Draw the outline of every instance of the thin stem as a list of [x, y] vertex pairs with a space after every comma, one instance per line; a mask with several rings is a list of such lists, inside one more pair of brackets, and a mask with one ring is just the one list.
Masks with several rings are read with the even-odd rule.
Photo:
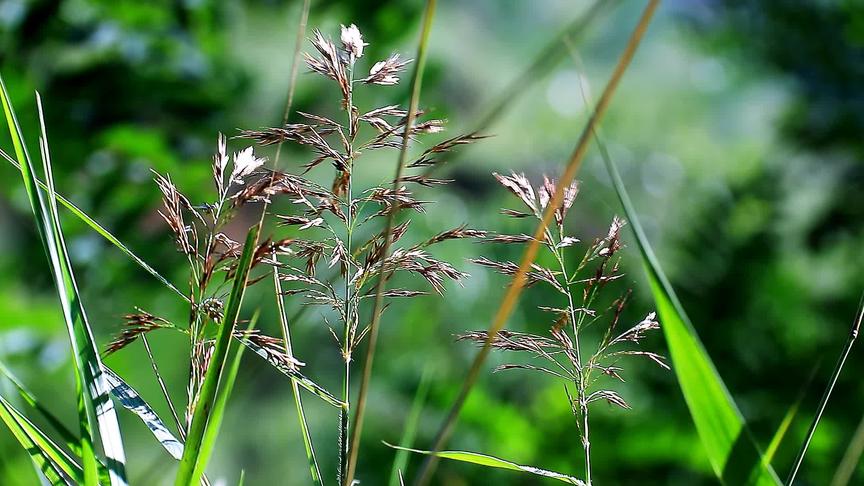
[[805, 440], [800, 449], [786, 483], [787, 486], [792, 486], [817, 427], [826, 407], [831, 394], [853, 345], [858, 335], [864, 313], [864, 294], [859, 304], [857, 316], [853, 322], [849, 336], [822, 397], [816, 414], [808, 430]]
[[185, 428], [183, 427], [172, 401], [166, 387], [152, 353], [151, 348], [147, 339], [146, 334], [142, 334], [141, 337], [151, 365], [164, 397], [168, 405], [173, 418], [177, 427], [182, 440], [185, 440]]
[[585, 401], [584, 392], [584, 383], [580, 383], [580, 405], [583, 424], [582, 425], [582, 442], [584, 451], [585, 471], [585, 478], [587, 486], [591, 486], [591, 470], [590, 451], [589, 428], [588, 406]]
[[[605, 113], [619, 83], [641, 41], [660, 0], [649, 0], [609, 81], [606, 86], [592, 115], [582, 132], [559, 183], [545, 211], [532, 241], [528, 244], [519, 267], [490, 326], [485, 343], [473, 362], [456, 399], [436, 436], [432, 450], [436, 452], [440, 451], [449, 438], [462, 407], [478, 377], [482, 366], [491, 349], [491, 345], [500, 330], [505, 326], [526, 283], [526, 275], [537, 255], [541, 239], [553, 217], [555, 210], [562, 202], [564, 190], [573, 180], [581, 165], [594, 129]], [[428, 456], [415, 483], [422, 486], [428, 483], [437, 464], [437, 456]]]
[[[396, 208], [388, 212], [385, 224], [381, 268], [377, 281], [368, 342], [354, 419], [354, 427], [352, 431], [349, 461], [344, 486], [351, 486], [355, 475], [369, 386], [377, 344], [387, 278], [384, 271], [392, 243], [392, 231], [395, 221]], [[411, 93], [405, 127], [394, 179], [392, 184], [394, 193], [399, 189], [405, 164], [406, 164], [411, 132], [418, 110], [429, 37], [436, 6], [436, 0], [427, 0], [425, 8], [416, 61], [411, 82]]]
[[[292, 59], [285, 110], [283, 115], [282, 126], [287, 124], [292, 107], [299, 64], [298, 61], [306, 30], [311, 0], [304, 0], [297, 31]], [[280, 157], [283, 141], [279, 141], [274, 159], [274, 166], [278, 165]]]

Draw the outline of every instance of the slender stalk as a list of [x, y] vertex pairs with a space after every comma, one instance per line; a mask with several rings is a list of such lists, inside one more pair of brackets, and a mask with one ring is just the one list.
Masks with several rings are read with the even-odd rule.
[[178, 432], [182, 440], [185, 440], [185, 428], [183, 427], [166, 387], [154, 358], [148, 341], [145, 333], [141, 335], [141, 337], [155, 376], [165, 399], [168, 405], [173, 418], [178, 429]]
[[786, 482], [786, 486], [792, 486], [802, 463], [810, 443], [823, 414], [846, 360], [857, 337], [860, 329], [861, 323], [864, 318], [864, 294], [859, 304], [857, 316], [853, 322], [849, 336], [822, 397], [816, 414], [808, 430], [805, 440], [800, 449], [796, 458], [792, 469]]
[[[388, 212], [385, 225], [381, 269], [377, 281], [368, 342], [354, 419], [354, 427], [351, 434], [350, 452], [344, 486], [350, 486], [354, 480], [365, 413], [369, 386], [377, 344], [384, 299], [383, 295], [386, 288], [387, 275], [384, 271], [392, 243], [392, 230], [395, 223], [396, 209]], [[411, 132], [419, 106], [419, 99], [422, 88], [422, 80], [431, 28], [436, 6], [436, 0], [427, 0], [423, 18], [423, 22], [411, 84], [409, 107], [393, 184], [393, 192], [398, 191], [407, 159]]]
[[[290, 74], [286, 99], [286, 104], [282, 120], [282, 126], [287, 124], [293, 103], [293, 101], [299, 64], [298, 61], [306, 30], [311, 0], [304, 0], [295, 40], [295, 45], [292, 57]], [[274, 165], [278, 165], [280, 157], [283, 142], [278, 143], [276, 153], [274, 159]]]
[[[620, 81], [639, 45], [658, 5], [660, 0], [649, 0], [635, 29], [632, 34], [624, 51], [620, 57], [617, 65], [580, 137], [575, 149], [545, 211], [532, 240], [527, 246], [518, 269], [489, 328], [484, 345], [476, 357], [444, 422], [436, 435], [433, 448], [434, 452], [440, 451], [448, 440], [462, 407], [478, 377], [482, 366], [491, 349], [491, 345], [500, 330], [505, 326], [526, 283], [526, 276], [537, 255], [544, 233], [552, 219], [555, 211], [563, 199], [564, 188], [568, 186], [580, 168], [594, 129], [605, 113]], [[437, 457], [428, 456], [415, 484], [423, 485], [427, 484], [437, 464]]]

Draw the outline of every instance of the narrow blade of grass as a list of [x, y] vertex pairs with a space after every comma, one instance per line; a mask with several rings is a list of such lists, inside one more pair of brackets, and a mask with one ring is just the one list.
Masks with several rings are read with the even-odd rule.
[[[630, 64], [658, 5], [660, 0], [648, 0], [639, 21], [634, 29], [596, 106], [581, 134], [556, 187], [530, 243], [526, 247], [517, 270], [488, 329], [486, 341], [474, 360], [460, 389], [459, 393], [442, 425], [439, 429], [434, 440], [433, 451], [441, 450], [447, 442], [464, 403], [477, 380], [482, 367], [491, 349], [491, 345], [500, 330], [504, 328], [524, 288], [530, 268], [536, 258], [547, 228], [553, 217], [555, 210], [562, 202], [565, 188], [572, 182], [580, 168], [596, 125], [601, 121], [613, 97], [619, 83]], [[421, 486], [428, 484], [435, 467], [437, 456], [428, 456], [415, 483]]]
[[395, 449], [426, 455], [433, 455], [439, 458], [447, 459], [495, 468], [509, 470], [531, 473], [535, 475], [558, 480], [570, 484], [580, 486], [586, 486], [585, 482], [574, 477], [560, 473], [546, 470], [532, 466], [521, 465], [492, 456], [473, 452], [459, 451], [446, 451], [434, 452], [396, 446], [389, 444], [385, 442], [386, 445]]
[[214, 411], [219, 383], [223, 378], [231, 340], [236, 324], [245, 292], [254, 252], [259, 238], [260, 225], [255, 225], [249, 230], [238, 265], [231, 292], [226, 303], [223, 321], [219, 328], [214, 347], [201, 389], [199, 401], [195, 409], [175, 482], [176, 486], [192, 486], [199, 482], [208, 458], [200, 454], [203, 441], [208, 435], [208, 423]]
[[182, 456], [183, 445], [170, 431], [146, 401], [135, 390], [110, 368], [103, 366], [103, 371], [111, 388], [111, 394], [119, 401], [122, 406], [140, 418], [163, 447], [173, 458], [180, 460]]
[[405, 470], [408, 462], [408, 457], [409, 451], [403, 448], [410, 448], [414, 442], [422, 411], [427, 397], [431, 375], [430, 371], [431, 367], [427, 365], [423, 372], [404, 427], [402, 436], [399, 444], [402, 449], [397, 450], [391, 471], [390, 486], [399, 486], [401, 482], [401, 471]]
[[[348, 463], [344, 486], [352, 486], [354, 479], [363, 429], [368, 394], [384, 304], [383, 296], [386, 286], [388, 274], [384, 271], [390, 253], [397, 210], [388, 211], [383, 235], [382, 262], [376, 288], [363, 370], [354, 417], [354, 426], [351, 431]], [[402, 176], [407, 159], [411, 131], [418, 109], [429, 39], [436, 8], [437, 0], [426, 0], [421, 31], [411, 82], [409, 106], [392, 188], [395, 194], [403, 183]]]
[[[119, 249], [137, 264], [167, 287], [188, 301], [188, 297], [182, 293], [179, 289], [133, 252], [114, 235], [107, 229], [62, 195], [55, 193], [55, 197], [58, 202], [65, 207], [75, 216], [95, 231], [110, 243]], [[17, 169], [21, 170], [20, 164], [12, 157], [0, 148], [0, 157], [2, 157]], [[47, 190], [47, 185], [41, 180], [36, 178], [37, 185], [44, 190]]]
[[3, 82], [0, 77], [0, 98], [22, 176], [45, 252], [49, 260], [62, 308], [73, 352], [78, 400], [79, 422], [81, 429], [81, 447], [85, 485], [94, 486], [98, 483], [98, 462], [94, 453], [92, 432], [97, 422], [112, 485], [125, 485], [125, 456], [116, 415], [109, 397], [105, 381], [101, 374], [101, 364], [71, 267], [58, 216], [41, 100], [37, 93], [37, 103], [42, 134], [40, 144], [46, 180], [47, 203], [38, 185], [32, 161], [27, 151], [23, 136]]
[[82, 468], [46, 435], [2, 397], [0, 397], [0, 417], [52, 485], [59, 484], [80, 484], [85, 480]]
[[766, 461], [753, 440], [742, 416], [661, 268], [649, 244], [618, 172], [603, 144], [598, 138], [598, 146], [622, 206], [635, 236], [651, 291], [653, 295], [678, 381], [700, 438], [714, 472], [721, 481], [728, 484], [781, 484], [773, 469]]
[[[291, 383], [298, 423], [300, 427], [308, 463], [313, 484], [322, 485], [323, 481], [317, 461], [313, 443], [301, 397], [299, 390], [299, 386], [296, 379], [292, 377]], [[276, 297], [278, 314], [285, 344], [286, 353], [290, 357], [294, 357], [289, 323], [282, 294], [282, 290], [278, 266], [273, 272], [275, 296]]]

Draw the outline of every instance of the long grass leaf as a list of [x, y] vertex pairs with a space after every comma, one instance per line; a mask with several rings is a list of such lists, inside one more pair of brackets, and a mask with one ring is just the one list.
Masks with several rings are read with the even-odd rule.
[[260, 232], [261, 225], [255, 225], [249, 230], [241, 256], [238, 262], [231, 292], [226, 303], [223, 320], [218, 332], [213, 350], [201, 389], [198, 403], [194, 411], [182, 458], [175, 482], [176, 486], [191, 486], [199, 482], [208, 458], [199, 455], [203, 441], [207, 433], [208, 423], [213, 413], [220, 381], [224, 374], [231, 340], [238, 318]]
[[54, 194], [53, 181], [40, 99], [37, 94], [41, 128], [40, 147], [46, 179], [47, 203], [37, 184], [33, 163], [27, 151], [23, 136], [3, 82], [0, 77], [0, 98], [22, 176], [45, 251], [50, 263], [68, 332], [73, 353], [78, 400], [79, 422], [81, 429], [81, 447], [85, 485], [94, 486], [98, 483], [98, 462], [94, 453], [92, 434], [95, 424], [99, 423], [99, 431], [106, 457], [112, 485], [125, 485], [125, 457], [116, 416], [107, 393], [107, 386], [101, 374], [101, 365], [92, 334], [77, 288], [60, 226]]
[[597, 141], [604, 162], [627, 218], [634, 233], [650, 288], [653, 295], [679, 384], [708, 458], [717, 477], [728, 484], [754, 484], [777, 485], [780, 481], [755, 444], [742, 416], [661, 268], [650, 246], [618, 172], [599, 137]]
[[[430, 380], [430, 366], [427, 365], [423, 372], [404, 427], [402, 436], [400, 440], [400, 447], [405, 448], [411, 447], [415, 439], [418, 426], [420, 421], [421, 413], [425, 403], [428, 392]], [[401, 483], [401, 471], [406, 469], [408, 461], [408, 451], [404, 449], [399, 449], [395, 455], [393, 465], [391, 469], [390, 486], [399, 486]]]
[[[515, 307], [527, 280], [527, 275], [539, 251], [540, 244], [544, 239], [545, 232], [564, 196], [564, 189], [572, 182], [580, 168], [596, 126], [602, 119], [624, 74], [641, 42], [660, 0], [649, 0], [621, 55], [611, 76], [605, 87], [591, 116], [588, 120], [570, 157], [531, 241], [524, 250], [518, 270], [514, 275], [488, 329], [486, 341], [474, 360], [463, 382], [458, 395], [450, 409], [434, 440], [433, 451], [441, 450], [447, 442], [463, 406], [481, 371], [483, 365], [490, 352], [492, 343], [500, 330], [504, 328]], [[424, 463], [416, 483], [422, 486], [428, 483], [436, 465], [437, 456], [430, 456]]]
[[558, 480], [572, 485], [585, 486], [585, 482], [574, 477], [560, 473], [546, 470], [532, 466], [525, 465], [521, 465], [492, 456], [473, 452], [459, 451], [446, 451], [434, 452], [396, 446], [389, 444], [385, 442], [386, 445], [395, 449], [426, 455], [433, 455], [439, 458], [447, 459], [501, 469], [517, 471], [530, 473], [539, 476]]
[[854, 474], [859, 464], [861, 457], [864, 452], [864, 417], [862, 417], [837, 468], [831, 482], [831, 486], [844, 486], [848, 485]]
[[111, 393], [123, 407], [138, 416], [164, 448], [173, 458], [180, 460], [182, 456], [183, 445], [170, 431], [146, 401], [135, 390], [110, 368], [103, 366], [103, 371], [111, 388]]
[[47, 436], [9, 403], [4, 398], [0, 397], [0, 417], [51, 484], [81, 484], [84, 478], [82, 468]]

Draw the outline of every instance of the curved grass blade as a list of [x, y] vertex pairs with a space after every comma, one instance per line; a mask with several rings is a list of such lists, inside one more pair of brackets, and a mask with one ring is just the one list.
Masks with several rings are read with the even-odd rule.
[[77, 288], [60, 226], [57, 210], [41, 101], [37, 92], [37, 103], [42, 134], [39, 140], [46, 180], [47, 204], [37, 184], [33, 163], [27, 151], [23, 136], [3, 82], [0, 77], [0, 98], [22, 176], [46, 255], [49, 261], [69, 334], [75, 368], [84, 480], [85, 485], [94, 486], [98, 483], [98, 465], [93, 446], [92, 432], [97, 422], [100, 436], [106, 456], [112, 485], [125, 485], [125, 457], [117, 421], [104, 379], [101, 375], [101, 365], [92, 334]]
[[52, 485], [61, 484], [81, 484], [84, 480], [84, 474], [80, 466], [39, 429], [2, 397], [0, 397], [0, 417]]
[[[182, 293], [179, 289], [133, 252], [114, 235], [107, 229], [62, 195], [55, 193], [55, 198], [75, 216], [124, 253], [143, 269], [181, 297], [188, 301], [188, 297]], [[17, 170], [22, 169], [17, 161], [0, 148], [0, 156], [13, 165]], [[47, 185], [41, 180], [36, 178], [37, 185], [44, 190], [47, 190]]]
[[635, 236], [648, 282], [655, 301], [675, 372], [686, 402], [708, 458], [717, 477], [726, 484], [743, 484], [776, 485], [781, 484], [775, 472], [763, 458], [750, 433], [741, 414], [662, 270], [650, 246], [618, 172], [602, 142], [596, 137], [600, 152], [617, 194]]
[[140, 418], [167, 452], [178, 461], [182, 458], [183, 445], [170, 431], [146, 401], [141, 398], [138, 392], [107, 366], [103, 366], [103, 371], [111, 389], [111, 394], [119, 401], [122, 406]]
[[[403, 434], [400, 440], [400, 447], [404, 448], [411, 447], [415, 438], [423, 407], [425, 403], [428, 392], [430, 381], [430, 371], [431, 367], [427, 365], [423, 372], [404, 427]], [[408, 451], [404, 449], [400, 449], [396, 453], [391, 471], [389, 486], [399, 486], [401, 483], [401, 471], [406, 469], [408, 461]]]
[[208, 423], [214, 411], [219, 384], [223, 378], [231, 340], [239, 315], [242, 302], [245, 292], [255, 250], [259, 237], [261, 225], [257, 224], [249, 230], [238, 265], [231, 292], [226, 303], [223, 321], [219, 328], [214, 347], [201, 389], [199, 401], [195, 409], [175, 482], [176, 486], [191, 486], [197, 484], [200, 480], [208, 458], [200, 454], [203, 441], [208, 434]]
[[463, 462], [495, 468], [509, 470], [525, 472], [544, 477], [558, 480], [573, 485], [582, 486], [586, 486], [585, 482], [574, 477], [559, 473], [538, 468], [531, 466], [517, 464], [492, 456], [472, 452], [460, 451], [445, 451], [435, 452], [395, 446], [385, 442], [385, 444], [392, 448], [425, 455], [434, 455], [435, 457]]

